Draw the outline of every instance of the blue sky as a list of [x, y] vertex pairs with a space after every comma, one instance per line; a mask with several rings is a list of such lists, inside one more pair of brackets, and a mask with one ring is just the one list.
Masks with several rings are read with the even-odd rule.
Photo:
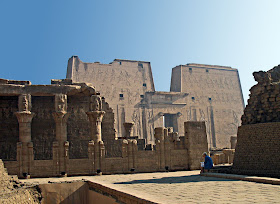
[[99, 61], [103, 63], [109, 63], [116, 58], [147, 61], [151, 61], [156, 91], [169, 91], [172, 68], [180, 64], [199, 63], [230, 66], [239, 69], [245, 102], [248, 97], [250, 87], [255, 84], [252, 74], [253, 71], [263, 70], [267, 71], [280, 63], [279, 53], [280, 47], [280, 1], [266, 0], [267, 1], [253, 0], [218, 1], [182, 0], [140, 0], [83, 1], [61, 0], [36, 0], [0, 1], [0, 20], [1, 24], [0, 41], [0, 78], [20, 80], [30, 80], [34, 84], [49, 84], [51, 79], [65, 78], [68, 58], [77, 54], [83, 62], [89, 62]]

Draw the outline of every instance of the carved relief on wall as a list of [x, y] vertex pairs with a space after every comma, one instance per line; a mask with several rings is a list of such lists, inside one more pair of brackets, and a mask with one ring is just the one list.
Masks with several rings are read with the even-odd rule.
[[148, 138], [149, 136], [151, 141], [153, 139], [154, 131], [154, 127], [155, 129], [154, 124], [154, 116], [153, 111], [152, 109], [148, 109], [147, 113], [148, 125], [148, 132], [147, 130], [148, 134]]
[[[130, 69], [122, 68], [118, 69], [105, 67], [94, 67], [90, 73], [85, 73], [84, 77], [79, 80], [83, 81], [87, 81], [92, 82], [97, 89], [106, 99], [112, 106], [114, 104], [111, 102], [119, 102], [119, 95], [120, 93], [124, 94], [124, 99], [128, 104], [133, 105], [139, 102], [140, 95], [143, 94], [143, 77], [141, 72], [135, 69]], [[93, 76], [90, 78], [87, 76]]]
[[136, 134], [133, 136], [139, 136], [140, 139], [141, 133], [141, 125], [140, 114], [139, 109], [135, 109], [132, 115], [132, 120], [134, 123], [134, 127], [136, 130]]
[[53, 112], [55, 112], [55, 97], [51, 96], [32, 96], [32, 110], [35, 114], [34, 118], [32, 119], [31, 128], [31, 137], [33, 142], [34, 148], [34, 159], [37, 160], [41, 160], [52, 159], [52, 144], [55, 139], [55, 122], [53, 116]]
[[18, 141], [19, 129], [18, 121], [14, 113], [18, 111], [18, 97], [16, 96], [0, 96], [0, 149], [0, 158], [5, 161], [6, 160], [16, 160], [16, 146]]
[[[87, 112], [88, 112], [91, 107], [94, 111], [97, 107], [92, 104], [92, 108], [90, 103], [96, 103], [96, 100], [93, 100], [95, 98], [86, 97], [72, 96], [68, 96], [68, 111], [70, 114], [70, 116], [67, 121], [67, 139], [70, 143], [69, 148], [69, 158], [71, 159], [82, 158], [87, 158], [88, 142], [90, 139], [90, 134], [89, 136], [90, 129], [88, 117], [86, 113]], [[98, 102], [100, 100], [98, 99], [97, 99]]]

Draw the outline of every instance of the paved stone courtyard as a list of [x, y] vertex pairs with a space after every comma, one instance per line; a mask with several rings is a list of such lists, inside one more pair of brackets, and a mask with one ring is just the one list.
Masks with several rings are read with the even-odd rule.
[[180, 203], [280, 203], [280, 185], [274, 185], [251, 182], [210, 177], [199, 176], [199, 171], [177, 171], [179, 172], [131, 174], [121, 175], [86, 176], [77, 177], [53, 178], [22, 180], [20, 181], [35, 183], [58, 182], [79, 180], [83, 179], [98, 183], [114, 189], [140, 197], [154, 202], [171, 204]]

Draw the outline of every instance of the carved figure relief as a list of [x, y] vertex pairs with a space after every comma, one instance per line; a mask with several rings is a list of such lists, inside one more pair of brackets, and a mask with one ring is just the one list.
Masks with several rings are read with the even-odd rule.
[[148, 125], [147, 132], [147, 140], [149, 137], [151, 142], [154, 134], [154, 120], [153, 111], [151, 110], [147, 110], [146, 114], [147, 118]]
[[31, 109], [31, 95], [29, 94], [23, 94], [19, 96], [18, 107], [19, 105], [18, 109], [19, 107], [19, 111], [30, 111]]
[[92, 95], [90, 98], [90, 111], [101, 111], [102, 109], [102, 101], [100, 96], [98, 95]]
[[200, 121], [205, 121], [205, 114], [203, 110], [201, 109], [199, 109], [200, 113]]
[[140, 115], [139, 110], [135, 109], [137, 110], [134, 110], [132, 117], [132, 121], [134, 122], [136, 130], [136, 135], [134, 136], [140, 136], [141, 134], [141, 130]]
[[66, 112], [67, 110], [67, 95], [65, 94], [57, 94], [55, 97], [55, 106], [56, 106], [55, 108], [56, 112]]

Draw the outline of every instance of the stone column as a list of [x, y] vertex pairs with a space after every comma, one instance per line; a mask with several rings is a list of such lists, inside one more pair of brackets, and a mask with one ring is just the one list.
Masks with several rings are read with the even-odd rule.
[[125, 130], [125, 138], [129, 139], [130, 138], [133, 136], [133, 127], [134, 123], [129, 123], [125, 122], [127, 123], [123, 123]]
[[69, 161], [69, 157], [66, 153], [65, 144], [67, 144], [67, 122], [69, 115], [67, 112], [67, 95], [63, 94], [56, 94], [55, 97], [55, 112], [53, 113], [53, 117], [55, 121], [56, 125], [56, 141], [54, 141], [53, 146], [53, 155], [54, 155], [53, 159], [56, 164], [58, 172], [55, 173], [61, 174], [64, 176], [68, 175], [67, 174], [66, 170], [67, 158]]
[[164, 170], [165, 168], [165, 163], [164, 146], [164, 132], [165, 128], [163, 127], [159, 127], [155, 128], [155, 136], [154, 134], [156, 141], [155, 140], [156, 146], [156, 150], [158, 157], [158, 166], [159, 170]]
[[94, 172], [97, 172], [97, 174], [101, 175], [102, 165], [104, 168], [104, 164], [105, 156], [105, 149], [104, 144], [102, 140], [101, 127], [102, 120], [105, 113], [102, 109], [102, 100], [100, 96], [98, 95], [92, 95], [90, 98], [89, 110], [87, 113], [90, 123], [90, 133], [91, 141], [89, 141], [89, 146], [91, 145], [92, 146], [93, 144], [93, 151], [95, 152], [90, 152], [93, 156], [93, 161], [91, 161], [92, 157], [89, 157], [89, 162], [93, 162], [94, 166]]
[[17, 151], [18, 154], [17, 157], [19, 165], [19, 177], [28, 177], [28, 175], [30, 175], [31, 164], [33, 160], [33, 144], [31, 140], [31, 121], [35, 114], [31, 112], [30, 113], [31, 107], [31, 95], [29, 94], [23, 94], [19, 96], [18, 104], [19, 110], [19, 111], [15, 113], [19, 123], [19, 141], [17, 145], [18, 150]]
[[89, 166], [89, 174], [91, 175], [95, 173], [95, 164], [94, 159], [95, 157], [94, 152], [95, 154], [94, 147], [95, 149], [94, 142], [92, 139], [90, 142], [89, 140], [88, 147], [88, 155], [89, 161], [88, 159], [89, 163], [88, 162]]
[[168, 131], [173, 131], [173, 127], [172, 129], [165, 128], [164, 131], [164, 152], [165, 166], [165, 170], [170, 170], [171, 168], [171, 145], [170, 140], [172, 139], [170, 135], [171, 135], [171, 132]]
[[122, 145], [122, 156], [124, 159], [123, 166], [124, 164], [124, 170], [128, 172], [135, 172], [136, 168], [137, 158], [138, 147], [137, 146], [137, 140], [133, 139], [127, 139], [129, 140], [124, 139]]
[[123, 163], [122, 163], [124, 171], [129, 171], [129, 162], [128, 155], [129, 157], [128, 148], [129, 143], [128, 140], [124, 139], [122, 142], [122, 153]]

